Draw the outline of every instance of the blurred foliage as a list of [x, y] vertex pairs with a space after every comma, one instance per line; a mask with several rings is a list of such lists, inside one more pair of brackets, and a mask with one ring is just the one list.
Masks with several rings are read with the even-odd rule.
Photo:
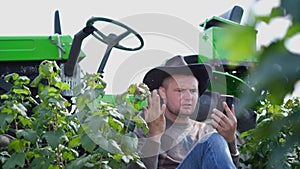
[[249, 154], [249, 158], [241, 161], [244, 165], [254, 168], [300, 168], [300, 140], [299, 142], [300, 128], [299, 124], [300, 122], [300, 98], [296, 98], [288, 100], [285, 104], [281, 105], [270, 104], [272, 103], [267, 99], [268, 93], [266, 99], [260, 101], [260, 106], [257, 110], [258, 116], [258, 123], [257, 127], [249, 131], [242, 133], [241, 137], [245, 139], [245, 143], [240, 148], [241, 154]]
[[[300, 32], [300, 12], [298, 8], [300, 5], [300, 1], [290, 0], [282, 0], [280, 6], [273, 9], [269, 16], [257, 16], [254, 26], [262, 21], [268, 23], [273, 19], [279, 17], [284, 17], [291, 20], [291, 24], [288, 29], [286, 35], [281, 39], [276, 39], [267, 46], [263, 46], [260, 50], [252, 54], [258, 57], [259, 62], [257, 62], [254, 68], [250, 70], [247, 81], [255, 90], [254, 91], [244, 90], [248, 92], [241, 96], [241, 107], [252, 107], [256, 112], [258, 116], [257, 120], [258, 124], [256, 128], [241, 134], [245, 141], [241, 148], [241, 153], [245, 154], [249, 157], [240, 161], [246, 166], [250, 168], [300, 168], [300, 142], [300, 126], [299, 128], [300, 117], [299, 98], [292, 98], [284, 103], [285, 96], [293, 92], [296, 82], [300, 80], [300, 55], [295, 53], [290, 52], [286, 46], [286, 40], [291, 37]], [[235, 40], [242, 44], [244, 42], [239, 40], [241, 37]]]
[[[0, 168], [6, 169], [25, 168], [32, 168], [36, 169], [43, 168], [57, 169], [64, 168], [107, 168], [125, 168], [129, 163], [134, 162], [138, 164], [141, 168], [145, 168], [144, 164], [141, 162], [136, 150], [137, 146], [137, 138], [133, 131], [134, 126], [141, 128], [146, 132], [148, 131], [146, 123], [140, 116], [135, 115], [141, 109], [140, 105], [150, 94], [147, 87], [143, 84], [134, 84], [129, 87], [128, 90], [119, 96], [116, 102], [112, 103], [104, 102], [101, 98], [105, 95], [104, 91], [106, 84], [99, 74], [86, 74], [82, 79], [82, 83], [76, 87], [74, 97], [75, 101], [72, 105], [69, 98], [65, 98], [60, 94], [66, 90], [70, 90], [69, 85], [61, 81], [60, 74], [60, 69], [54, 61], [43, 61], [39, 67], [39, 74], [31, 83], [29, 78], [14, 73], [6, 76], [5, 80], [13, 84], [11, 90], [6, 93], [1, 95], [0, 118], [0, 132], [1, 136], [0, 159]], [[35, 95], [27, 86], [30, 84], [32, 88], [38, 90]]]

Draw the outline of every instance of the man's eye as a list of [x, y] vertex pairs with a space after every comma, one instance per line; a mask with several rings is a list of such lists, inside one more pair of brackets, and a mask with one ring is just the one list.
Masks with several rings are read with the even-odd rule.
[[176, 89], [177, 92], [183, 92], [183, 89]]
[[195, 93], [199, 92], [195, 89], [196, 90], [190, 90], [191, 93]]

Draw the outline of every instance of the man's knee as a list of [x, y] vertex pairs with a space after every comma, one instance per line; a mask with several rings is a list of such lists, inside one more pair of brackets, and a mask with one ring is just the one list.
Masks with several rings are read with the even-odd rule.
[[198, 144], [207, 144], [211, 145], [215, 147], [226, 147], [227, 145], [227, 143], [223, 136], [222, 136], [218, 133], [216, 132], [212, 132], [214, 133], [210, 133], [205, 136], [201, 139], [199, 140]]

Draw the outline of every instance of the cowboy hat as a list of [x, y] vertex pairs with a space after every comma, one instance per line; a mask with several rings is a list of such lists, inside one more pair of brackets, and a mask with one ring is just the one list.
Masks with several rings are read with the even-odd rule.
[[210, 78], [212, 73], [212, 69], [210, 65], [206, 64], [187, 64], [182, 56], [178, 55], [173, 57], [168, 60], [162, 65], [154, 68], [147, 72], [145, 76], [144, 75], [143, 83], [145, 83], [148, 87], [150, 91], [157, 89], [160, 87], [164, 79], [170, 76], [175, 74], [186, 75], [194, 75], [195, 77], [198, 81], [199, 85], [198, 84], [199, 95], [201, 95], [208, 87], [210, 82]]

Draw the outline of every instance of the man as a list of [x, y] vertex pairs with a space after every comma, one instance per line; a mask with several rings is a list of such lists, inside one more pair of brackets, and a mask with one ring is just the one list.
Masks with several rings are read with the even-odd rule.
[[236, 168], [233, 161], [236, 162], [239, 155], [235, 141], [235, 131], [237, 126], [237, 122], [234, 111], [234, 105], [231, 110], [224, 101], [223, 106], [227, 115], [217, 109], [213, 109], [211, 116], [210, 124], [195, 121], [190, 118], [196, 107], [200, 95], [207, 89], [212, 72], [211, 67], [205, 64], [195, 64], [187, 65], [182, 56], [175, 56], [167, 61], [164, 65], [151, 69], [145, 76], [143, 81], [149, 88], [152, 94], [148, 99], [148, 107], [143, 109], [142, 115], [147, 123], [149, 128], [149, 133], [145, 134], [140, 130], [136, 130], [139, 140], [138, 150], [142, 160], [148, 169], [165, 168], [181, 168], [185, 169], [206, 168]]

